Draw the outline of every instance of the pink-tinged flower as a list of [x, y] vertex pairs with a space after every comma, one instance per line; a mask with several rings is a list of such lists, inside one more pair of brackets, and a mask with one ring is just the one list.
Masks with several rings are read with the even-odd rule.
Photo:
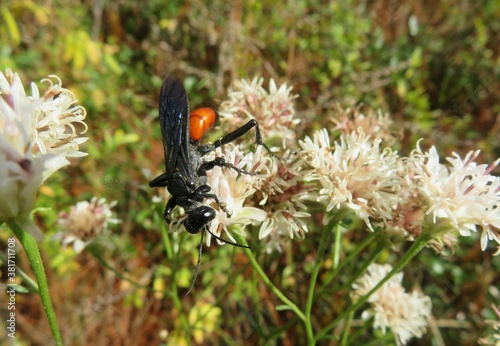
[[366, 225], [373, 231], [372, 222], [380, 222], [392, 219], [399, 202], [399, 192], [402, 179], [398, 172], [399, 158], [397, 153], [388, 148], [382, 149], [380, 139], [373, 140], [362, 133], [353, 132], [349, 134], [342, 134], [339, 140], [332, 145], [327, 130], [323, 129], [314, 134], [313, 138], [306, 137], [304, 141], [299, 141], [301, 148], [299, 155], [308, 167], [308, 172], [304, 173], [306, 181], [318, 182], [321, 187], [318, 194], [317, 201], [324, 203], [328, 212], [337, 209], [349, 210], [365, 221]]
[[122, 221], [114, 217], [111, 209], [118, 203], [115, 201], [108, 204], [104, 198], [98, 199], [94, 197], [89, 201], [82, 201], [71, 207], [69, 213], [61, 212], [59, 216], [58, 223], [62, 231], [56, 235], [55, 239], [61, 239], [63, 245], [73, 243], [74, 250], [78, 253], [82, 251], [86, 246], [92, 242], [106, 240], [104, 236], [106, 236], [108, 231], [109, 224], [117, 224]]
[[[417, 291], [407, 293], [401, 284], [403, 277], [403, 273], [398, 273], [392, 277], [373, 294], [369, 298], [368, 303], [370, 304], [369, 308], [364, 311], [361, 316], [364, 320], [374, 319], [373, 325], [375, 329], [379, 329], [385, 334], [389, 328], [396, 338], [397, 345], [405, 345], [412, 337], [421, 338], [427, 330], [428, 320], [431, 314], [431, 302], [430, 298]], [[377, 285], [393, 268], [389, 265], [371, 264], [368, 268], [366, 273], [354, 283], [352, 287], [351, 298], [356, 301], [363, 297]]]
[[362, 105], [343, 109], [340, 105], [336, 104], [333, 106], [334, 112], [333, 116], [331, 120], [335, 125], [332, 130], [332, 133], [337, 130], [341, 131], [341, 133], [347, 134], [361, 130], [366, 135], [373, 139], [380, 139], [388, 146], [392, 145], [396, 140], [391, 128], [393, 125], [393, 121], [388, 113], [383, 114], [380, 110], [376, 111], [363, 106], [364, 112], [361, 111]]
[[231, 124], [232, 130], [242, 125], [251, 119], [256, 119], [259, 124], [262, 136], [268, 140], [272, 138], [279, 138], [284, 142], [294, 140], [296, 132], [293, 128], [301, 121], [295, 117], [295, 109], [293, 104], [293, 100], [298, 95], [290, 95], [292, 88], [283, 83], [279, 88], [272, 78], [269, 83], [269, 92], [262, 87], [263, 82], [263, 78], [255, 78], [251, 81], [243, 80], [236, 80], [228, 93], [228, 99], [220, 104], [219, 113], [224, 120], [222, 125]]
[[310, 195], [316, 188], [314, 184], [304, 182], [304, 176], [302, 172], [303, 162], [297, 154], [286, 152], [283, 159], [272, 157], [267, 157], [263, 164], [255, 182], [256, 193], [252, 197], [252, 202], [260, 206], [266, 212], [266, 218], [260, 227], [259, 238], [266, 243], [266, 251], [269, 253], [275, 250], [281, 251], [282, 246], [294, 239], [303, 239], [309, 230], [307, 222], [311, 215], [307, 211], [304, 201], [310, 199]]
[[436, 149], [432, 147], [428, 152], [422, 152], [419, 147], [413, 152], [409, 163], [413, 165], [415, 180], [420, 192], [426, 200], [427, 204], [426, 214], [430, 216], [434, 225], [433, 227], [442, 233], [451, 228], [456, 230], [461, 236], [470, 236], [471, 232], [481, 231], [481, 249], [486, 250], [488, 241], [492, 240], [500, 245], [500, 178], [489, 174], [500, 162], [500, 158], [491, 165], [483, 164], [479, 165], [473, 161], [479, 156], [479, 151], [469, 152], [463, 160], [456, 154], [446, 159], [451, 165], [447, 166], [441, 163]]
[[[224, 204], [230, 216], [219, 210], [216, 219], [212, 222], [210, 230], [218, 235], [222, 229], [227, 233], [228, 237], [232, 239], [227, 230], [228, 224], [233, 226], [251, 224], [255, 226], [260, 226], [259, 237], [266, 245], [266, 251], [281, 250], [282, 245], [294, 238], [302, 239], [308, 231], [308, 226], [304, 220], [310, 217], [310, 213], [304, 212], [306, 208], [303, 201], [314, 186], [303, 182], [303, 176], [300, 172], [301, 162], [295, 154], [293, 158], [282, 160], [268, 154], [262, 146], [258, 146], [254, 152], [242, 154], [237, 146], [232, 149], [230, 145], [225, 150], [223, 157], [226, 161], [252, 174], [241, 173], [229, 168], [216, 168], [208, 173], [208, 183], [212, 188], [214, 192]], [[215, 208], [213, 200], [210, 205]], [[293, 156], [286, 153], [286, 157]], [[215, 154], [221, 155], [222, 151]]]
[[[87, 139], [79, 139], [73, 130], [74, 137], [61, 130], [62, 124], [75, 131], [71, 118], [68, 114], [72, 114], [75, 121], [81, 123], [85, 117], [85, 112], [83, 108], [75, 105], [76, 100], [72, 94], [58, 84], [52, 84], [42, 98], [35, 84], [31, 83], [31, 90], [32, 96], [27, 96], [18, 74], [7, 69], [5, 73], [0, 72], [0, 222], [28, 216], [35, 206], [36, 194], [41, 184], [53, 173], [69, 163], [65, 156], [78, 156], [83, 155], [76, 151], [78, 144]], [[38, 238], [42, 237], [38, 229], [30, 231]]]

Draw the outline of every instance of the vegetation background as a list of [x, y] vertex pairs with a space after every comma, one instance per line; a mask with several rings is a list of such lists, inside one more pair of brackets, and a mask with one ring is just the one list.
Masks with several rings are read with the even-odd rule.
[[[424, 137], [424, 146], [436, 145], [443, 156], [457, 151], [462, 157], [470, 150], [482, 149], [481, 162], [492, 162], [500, 156], [500, 4], [497, 0], [471, 1], [462, 0], [286, 1], [208, 1], [3, 0], [0, 5], [0, 69], [9, 67], [20, 74], [25, 86], [50, 74], [57, 74], [88, 111], [87, 156], [49, 179], [40, 192], [38, 206], [53, 208], [36, 216], [47, 236], [42, 246], [51, 293], [64, 338], [69, 345], [244, 344], [269, 344], [292, 345], [304, 339], [304, 330], [291, 311], [277, 311], [279, 301], [251, 269], [242, 249], [226, 246], [205, 247], [198, 282], [189, 296], [184, 296], [196, 265], [199, 237], [183, 233], [169, 235], [177, 255], [173, 261], [166, 261], [162, 232], [166, 227], [161, 218], [163, 205], [153, 204], [145, 169], [155, 174], [163, 170], [163, 149], [156, 121], [159, 88], [165, 75], [174, 74], [184, 80], [192, 105], [217, 107], [234, 79], [262, 76], [292, 85], [301, 124], [296, 129], [298, 139], [325, 125], [324, 119], [334, 113], [332, 105], [360, 103], [389, 112], [402, 130], [403, 138], [397, 149], [407, 155], [419, 138]], [[413, 340], [411, 345], [428, 345], [441, 338], [445, 345], [473, 345], [486, 331], [485, 318], [495, 319], [490, 303], [499, 304], [500, 262], [490, 251], [482, 252], [477, 238], [467, 238], [446, 260], [427, 248], [405, 272], [405, 287], [421, 286], [432, 299], [434, 320], [430, 331], [422, 340]], [[53, 240], [58, 213], [93, 196], [119, 201], [114, 210], [123, 222], [114, 229], [109, 241], [113, 246], [79, 254]], [[291, 242], [283, 253], [266, 254], [258, 245], [258, 238], [249, 241], [263, 268], [275, 284], [292, 299], [303, 296], [319, 240], [314, 233], [317, 224], [302, 242]], [[18, 316], [16, 345], [49, 345], [53, 340], [39, 298], [29, 294], [17, 296]], [[324, 293], [312, 312], [320, 326], [331, 320], [344, 308], [338, 304], [349, 291], [343, 289], [334, 298]], [[22, 251], [16, 256], [20, 268], [31, 273]], [[0, 236], [3, 249], [10, 233], [2, 231]], [[357, 340], [373, 340], [370, 329]], [[6, 338], [4, 326], [0, 328], [0, 340]], [[0, 306], [2, 326], [5, 306]], [[221, 134], [213, 130], [212, 140]]]

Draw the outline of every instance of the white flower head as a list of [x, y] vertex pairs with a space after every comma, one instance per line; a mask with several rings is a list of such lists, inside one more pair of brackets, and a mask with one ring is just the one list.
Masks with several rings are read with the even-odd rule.
[[[256, 177], [252, 174], [241, 173], [234, 169], [229, 167], [219, 167], [217, 166], [207, 172], [208, 184], [212, 189], [211, 193], [215, 194], [223, 206], [225, 210], [222, 210], [213, 199], [208, 199], [203, 203], [212, 207], [217, 211], [216, 218], [210, 223], [210, 231], [206, 237], [206, 242], [209, 246], [211, 241], [211, 236], [210, 232], [220, 237], [223, 231], [233, 243], [235, 241], [229, 232], [228, 227], [242, 226], [250, 224], [254, 224], [262, 222], [265, 217], [265, 212], [258, 208], [252, 206], [246, 205], [245, 200], [255, 192], [253, 185]], [[245, 154], [239, 150], [239, 146], [234, 146], [230, 144], [224, 147], [224, 149], [218, 148], [210, 155], [205, 156], [203, 161], [208, 161], [212, 160], [216, 157], [224, 157], [226, 163], [233, 165], [239, 169], [249, 173], [255, 172], [258, 167], [260, 153], [255, 154], [251, 152]]]
[[490, 165], [483, 164], [479, 165], [473, 161], [479, 156], [479, 151], [469, 152], [463, 160], [456, 154], [446, 159], [450, 165], [441, 164], [436, 148], [432, 147], [428, 152], [424, 152], [418, 147], [412, 154], [410, 161], [413, 165], [416, 181], [422, 194], [427, 199], [427, 207], [426, 214], [432, 217], [433, 224], [446, 225], [458, 231], [461, 236], [470, 236], [471, 232], [477, 232], [481, 229], [481, 248], [485, 250], [490, 239], [500, 245], [500, 177], [493, 176], [489, 173], [500, 163], [500, 159]]
[[[50, 84], [49, 90], [42, 96], [40, 105], [34, 110], [33, 117], [35, 124], [32, 135], [35, 140], [35, 145], [34, 150], [44, 154], [48, 153], [70, 157], [80, 157], [88, 155], [79, 150], [79, 145], [87, 141], [87, 137], [79, 136], [87, 131], [87, 126], [83, 121], [86, 116], [86, 112], [83, 107], [76, 105], [76, 99], [73, 93], [69, 90], [62, 87], [61, 80], [56, 75], [51, 75], [41, 81]], [[37, 90], [35, 85], [33, 90]], [[77, 125], [81, 128], [79, 131]]]
[[319, 192], [318, 201], [324, 203], [328, 212], [334, 209], [347, 209], [353, 211], [359, 218], [364, 220], [368, 227], [373, 230], [372, 222], [391, 220], [399, 202], [398, 194], [402, 178], [398, 174], [398, 154], [388, 148], [382, 149], [380, 139], [373, 140], [362, 133], [354, 132], [340, 136], [340, 140], [331, 145], [327, 129], [322, 129], [314, 134], [312, 139], [308, 137], [299, 142], [302, 149], [299, 153], [302, 159], [309, 167], [309, 172], [305, 175], [307, 181], [318, 181], [321, 187]]
[[266, 220], [260, 225], [259, 238], [266, 243], [266, 251], [269, 253], [275, 250], [281, 251], [281, 247], [293, 239], [302, 239], [309, 230], [306, 220], [311, 218], [304, 201], [313, 199], [309, 196], [315, 191], [315, 184], [305, 183], [302, 171], [303, 163], [300, 157], [295, 153], [286, 152], [283, 159], [267, 156], [262, 163], [261, 170], [255, 182], [256, 193], [252, 197], [253, 202], [260, 206], [266, 213]]
[[376, 111], [366, 107], [363, 107], [366, 111], [362, 112], [362, 104], [354, 107], [342, 108], [339, 104], [335, 104], [333, 108], [335, 112], [331, 120], [335, 125], [331, 132], [338, 130], [345, 134], [348, 134], [360, 130], [368, 136], [372, 138], [378, 138], [383, 140], [386, 145], [392, 145], [396, 140], [396, 138], [392, 132], [393, 121], [388, 113], [383, 114], [380, 110]]
[[89, 201], [82, 201], [71, 207], [69, 212], [61, 212], [58, 221], [59, 226], [63, 231], [55, 237], [62, 239], [62, 244], [65, 245], [72, 243], [74, 248], [77, 253], [81, 252], [88, 244], [94, 241], [102, 239], [107, 233], [109, 224], [117, 224], [122, 221], [113, 217], [112, 209], [118, 202], [107, 203], [105, 198], [98, 199], [94, 197]]
[[[31, 89], [32, 96], [27, 96], [21, 81], [17, 73], [7, 69], [5, 73], [0, 72], [0, 222], [22, 216], [27, 216], [34, 209], [36, 193], [43, 181], [53, 173], [69, 163], [65, 156], [80, 156], [75, 153], [75, 149], [84, 139], [77, 138], [74, 132], [70, 135], [56, 127], [53, 123], [58, 119], [59, 123], [67, 125], [71, 123], [69, 113], [74, 115], [78, 122], [82, 122], [86, 114], [82, 107], [73, 105], [76, 101], [70, 92], [57, 85], [52, 85], [42, 98], [38, 89], [33, 83]], [[74, 129], [71, 124], [69, 128]]]
[[[431, 303], [430, 298], [417, 291], [407, 293], [401, 283], [403, 276], [401, 272], [392, 277], [373, 294], [370, 297], [368, 301], [370, 307], [362, 313], [362, 319], [367, 320], [374, 317], [374, 328], [379, 329], [385, 334], [389, 328], [394, 335], [398, 345], [405, 345], [411, 338], [415, 337], [419, 338], [423, 336], [427, 329], [428, 322], [431, 312]], [[372, 264], [368, 268], [366, 273], [353, 284], [351, 296], [354, 302], [358, 300], [374, 288], [393, 268], [389, 265]]]
[[[402, 178], [399, 195], [400, 201], [393, 218], [385, 222], [384, 232], [391, 237], [393, 241], [411, 240], [415, 240], [424, 230], [428, 229], [429, 225], [432, 221], [426, 213], [428, 208], [426, 198], [423, 196], [415, 179], [415, 173], [409, 164], [409, 160], [403, 159], [400, 163], [400, 175]], [[455, 234], [448, 232], [431, 239], [427, 245], [439, 253], [445, 253], [446, 248], [454, 251], [458, 239]]]
[[236, 127], [241, 125], [251, 119], [255, 119], [259, 124], [261, 132], [263, 138], [281, 138], [283, 143], [295, 139], [295, 133], [294, 128], [301, 120], [295, 117], [295, 109], [293, 104], [293, 100], [298, 95], [290, 95], [292, 88], [283, 83], [278, 89], [275, 81], [272, 78], [269, 83], [269, 92], [262, 87], [263, 82], [263, 78], [255, 78], [251, 81], [245, 80], [236, 80], [228, 93], [228, 100], [222, 102], [219, 111], [220, 116], [225, 119], [224, 124], [231, 124]]

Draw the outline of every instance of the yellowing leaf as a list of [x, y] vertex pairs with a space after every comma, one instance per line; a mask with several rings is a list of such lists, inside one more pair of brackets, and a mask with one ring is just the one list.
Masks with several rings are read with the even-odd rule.
[[49, 14], [48, 7], [46, 8], [45, 6], [36, 4], [32, 1], [28, 1], [27, 0], [23, 1], [22, 5], [31, 11], [35, 17], [38, 23], [43, 26], [48, 24], [49, 20]]
[[154, 279], [153, 284], [153, 289], [155, 290], [154, 295], [156, 299], [160, 300], [164, 298], [164, 292], [158, 292], [166, 289], [165, 282], [164, 278], [162, 276], [158, 276]]
[[85, 31], [81, 30], [76, 33], [75, 38], [75, 43], [74, 50], [72, 55], [73, 67], [78, 70], [84, 69], [87, 59], [86, 49], [88, 45], [88, 42], [90, 39], [89, 35]]
[[16, 46], [20, 44], [20, 34], [19, 29], [15, 20], [15, 19], [11, 13], [6, 7], [7, 6], [2, 6], [0, 10], [4, 21], [7, 28], [7, 31], [11, 40], [12, 44]]
[[219, 317], [221, 313], [221, 308], [202, 302], [198, 302], [190, 311], [188, 319], [190, 324], [193, 326], [192, 329], [193, 330], [192, 335], [196, 343], [201, 344], [204, 342], [205, 338], [210, 336], [210, 334], [214, 331], [216, 326], [218, 325]]
[[89, 61], [96, 66], [100, 64], [102, 52], [101, 52], [100, 48], [97, 43], [88, 38], [86, 42], [86, 54], [88, 58]]
[[114, 73], [118, 75], [122, 74], [123, 71], [121, 67], [114, 57], [110, 54], [106, 54], [108, 53], [104, 54], [104, 60], [106, 64], [111, 70]]
[[397, 82], [397, 92], [399, 96], [404, 97], [406, 96], [407, 92], [407, 88], [406, 81], [402, 79], [399, 79]]

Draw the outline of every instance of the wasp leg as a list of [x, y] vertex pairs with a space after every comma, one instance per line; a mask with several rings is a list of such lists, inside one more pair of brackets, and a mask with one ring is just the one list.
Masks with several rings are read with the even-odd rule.
[[195, 195], [203, 198], [207, 198], [214, 199], [218, 207], [227, 214], [226, 215], [230, 216], [224, 205], [218, 198], [216, 194], [210, 193], [209, 192], [211, 191], [211, 187], [208, 185], [202, 185], [196, 189], [194, 193]]
[[176, 199], [172, 197], [172, 198], [169, 199], [166, 205], [166, 207], [164, 211], [164, 218], [167, 223], [170, 224], [171, 220], [170, 218], [170, 214], [174, 207], [177, 205], [176, 200]]
[[169, 180], [167, 177], [167, 173], [163, 173], [155, 178], [151, 181], [150, 180], [149, 185], [152, 189], [152, 187], [166, 187], [168, 184]]
[[234, 170], [242, 174], [244, 174], [253, 175], [253, 174], [245, 170], [241, 169], [237, 167], [232, 164], [226, 162], [224, 158], [220, 157], [218, 157], [211, 161], [203, 162], [198, 169], [197, 174], [200, 176], [206, 176], [206, 171], [211, 170], [216, 166], [229, 168]]
[[256, 131], [256, 144], [261, 145], [267, 150], [269, 154], [274, 155], [266, 144], [262, 140], [259, 127], [257, 122], [254, 118], [244, 125], [237, 129], [229, 133], [216, 141], [212, 144], [204, 145], [198, 148], [199, 152], [203, 155], [235, 140], [242, 136], [255, 127]]

